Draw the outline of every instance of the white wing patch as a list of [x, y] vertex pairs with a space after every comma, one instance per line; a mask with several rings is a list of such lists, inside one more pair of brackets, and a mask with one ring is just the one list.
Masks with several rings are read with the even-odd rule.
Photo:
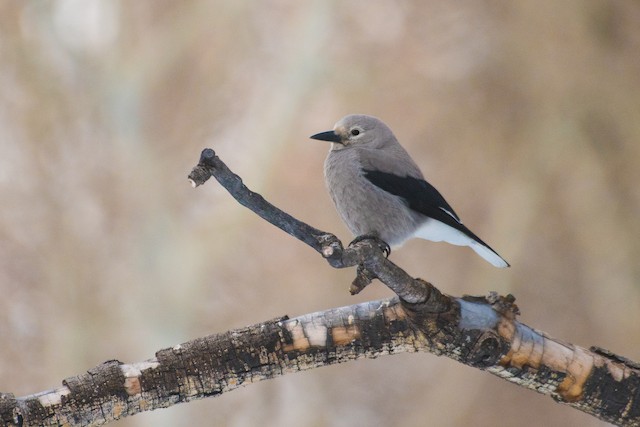
[[462, 221], [458, 218], [453, 213], [442, 207], [439, 207], [440, 211], [441, 210], [450, 216], [457, 222], [461, 224], [462, 224]]

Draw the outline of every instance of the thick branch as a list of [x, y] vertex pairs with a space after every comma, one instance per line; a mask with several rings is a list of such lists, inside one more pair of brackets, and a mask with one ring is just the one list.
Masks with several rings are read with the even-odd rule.
[[4, 424], [17, 426], [100, 425], [129, 415], [206, 397], [216, 396], [244, 385], [290, 373], [363, 358], [374, 358], [382, 355], [424, 349], [424, 340], [410, 327], [406, 314], [397, 299], [372, 302], [305, 315], [293, 319], [281, 318], [220, 334], [210, 336], [158, 351], [155, 358], [137, 364], [124, 364], [116, 360], [108, 361], [78, 376], [65, 379], [60, 388], [16, 399], [6, 394], [0, 398], [0, 419]]
[[[130, 415], [207, 397], [213, 397], [251, 383], [322, 366], [403, 352], [426, 351], [445, 356], [480, 369], [484, 369], [509, 381], [534, 390], [618, 425], [639, 425], [640, 407], [636, 398], [640, 384], [637, 366], [612, 356], [557, 341], [514, 320], [511, 312], [499, 312], [510, 302], [492, 296], [493, 306], [483, 299], [454, 299], [451, 312], [426, 314], [412, 312], [397, 299], [375, 301], [301, 316], [293, 319], [281, 318], [225, 333], [210, 336], [158, 351], [153, 359], [133, 364], [124, 364], [116, 360], [108, 361], [80, 375], [66, 379], [59, 388], [19, 398], [6, 394], [0, 396], [0, 421], [9, 426], [96, 426]], [[420, 330], [416, 329], [416, 318], [419, 318]]]

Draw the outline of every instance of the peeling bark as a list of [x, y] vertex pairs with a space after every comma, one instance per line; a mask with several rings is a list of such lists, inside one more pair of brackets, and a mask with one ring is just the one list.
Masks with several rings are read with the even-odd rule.
[[124, 364], [116, 360], [108, 361], [80, 375], [65, 379], [61, 388], [15, 399], [12, 395], [0, 396], [0, 418], [5, 424], [18, 426], [99, 425], [144, 411], [167, 407], [179, 403], [219, 395], [245, 385], [287, 374], [333, 364], [406, 352], [431, 352], [492, 373], [514, 383], [550, 396], [556, 400], [618, 425], [639, 425], [640, 409], [637, 397], [640, 392], [640, 380], [638, 369], [601, 353], [555, 340], [496, 310], [495, 304], [476, 298], [472, 301], [451, 298], [451, 309], [443, 313], [424, 313], [396, 298], [323, 311], [290, 319], [285, 317], [220, 334], [212, 335], [158, 351], [153, 359], [134, 364]]
[[424, 350], [424, 341], [412, 327], [398, 299], [371, 302], [310, 314], [291, 319], [285, 317], [239, 329], [198, 339], [158, 351], [153, 359], [138, 364], [124, 364], [116, 360], [107, 361], [83, 374], [65, 379], [61, 388], [15, 399], [11, 394], [0, 397], [0, 417], [5, 425], [26, 426], [99, 425], [144, 411], [167, 407], [179, 403], [219, 395], [245, 385], [287, 374], [333, 364], [397, 353]]

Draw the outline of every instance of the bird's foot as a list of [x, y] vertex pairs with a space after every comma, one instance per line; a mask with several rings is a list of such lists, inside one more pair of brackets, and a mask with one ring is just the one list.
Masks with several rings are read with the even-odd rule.
[[349, 245], [350, 247], [355, 245], [360, 242], [366, 240], [373, 240], [384, 254], [387, 259], [391, 252], [390, 246], [378, 236], [373, 234], [365, 234], [356, 237]]

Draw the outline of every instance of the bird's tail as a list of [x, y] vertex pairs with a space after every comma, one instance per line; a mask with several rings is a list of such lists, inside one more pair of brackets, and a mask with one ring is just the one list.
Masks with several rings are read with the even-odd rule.
[[496, 267], [501, 268], [509, 267], [510, 265], [488, 245], [461, 223], [455, 222], [455, 228], [438, 220], [431, 219], [427, 221], [415, 232], [414, 236], [428, 240], [435, 241], [443, 241], [460, 246], [469, 246], [484, 259]]
[[510, 267], [510, 264], [488, 246], [473, 240], [469, 246], [479, 255], [484, 259], [496, 267], [503, 268]]

